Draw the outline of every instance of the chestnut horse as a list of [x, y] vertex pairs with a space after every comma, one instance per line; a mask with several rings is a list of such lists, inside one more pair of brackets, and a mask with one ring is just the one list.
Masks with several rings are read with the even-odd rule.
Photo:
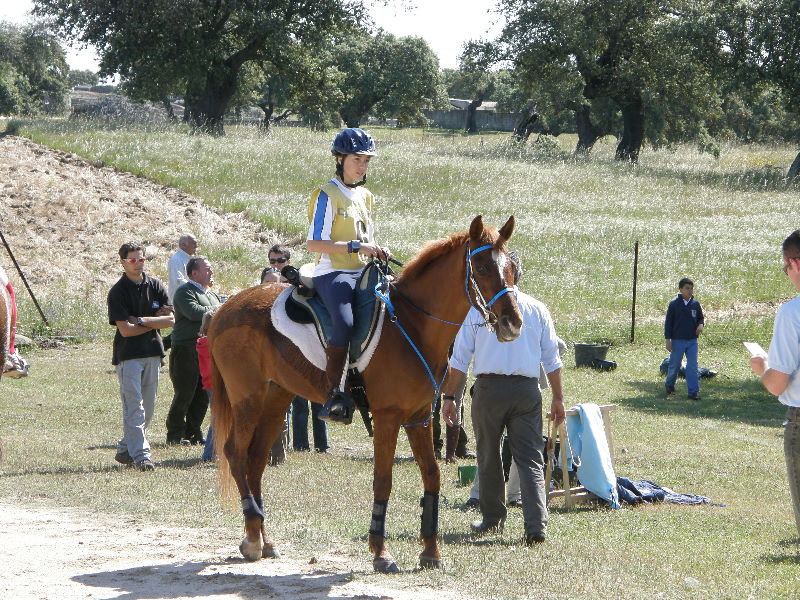
[[[499, 231], [485, 227], [480, 215], [473, 220], [469, 230], [429, 243], [405, 267], [403, 272], [391, 285], [390, 299], [396, 318], [385, 319], [381, 338], [363, 376], [374, 423], [374, 502], [368, 540], [376, 572], [395, 572], [399, 570], [386, 545], [385, 515], [392, 484], [392, 469], [399, 429], [404, 426], [424, 484], [420, 566], [441, 568], [442, 564], [438, 543], [439, 468], [435, 458], [430, 423], [433, 400], [446, 371], [448, 350], [472, 303], [479, 308], [501, 342], [518, 338], [522, 322], [514, 294], [504, 293], [513, 288], [513, 262], [508, 259], [506, 243], [514, 231], [513, 215]], [[214, 442], [219, 452], [220, 478], [223, 492], [232, 493], [231, 477], [235, 482], [243, 505], [245, 536], [239, 548], [246, 560], [280, 556], [264, 527], [262, 477], [271, 447], [280, 432], [286, 412], [295, 394], [323, 404], [327, 393], [324, 372], [307, 361], [296, 346], [273, 327], [270, 313], [272, 304], [285, 287], [271, 283], [240, 292], [219, 308], [208, 331], [212, 357]]]

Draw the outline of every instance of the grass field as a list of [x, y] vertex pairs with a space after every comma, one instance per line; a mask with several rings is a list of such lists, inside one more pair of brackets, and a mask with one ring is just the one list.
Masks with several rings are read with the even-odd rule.
[[[640, 241], [638, 297], [639, 335], [657, 337], [661, 315], [681, 276], [694, 278], [698, 297], [717, 322], [705, 332], [710, 343], [738, 342], [749, 337], [768, 340], [774, 308], [765, 303], [793, 293], [779, 269], [778, 246], [795, 222], [796, 189], [787, 189], [780, 175], [795, 155], [791, 147], [727, 146], [719, 160], [685, 146], [672, 151], [644, 152], [638, 167], [613, 162], [613, 141], [601, 142], [592, 156], [576, 163], [566, 151], [540, 151], [534, 143], [522, 149], [509, 145], [507, 135], [462, 136], [425, 130], [374, 129], [380, 154], [371, 167], [369, 187], [378, 196], [377, 221], [379, 241], [405, 260], [426, 241], [465, 228], [477, 213], [498, 227], [513, 213], [519, 225], [512, 246], [520, 253], [528, 273], [521, 286], [550, 305], [561, 333], [566, 339], [623, 341], [629, 337], [634, 241]], [[42, 121], [18, 124], [21, 133], [37, 141], [195, 193], [211, 204], [240, 212], [284, 234], [287, 240], [306, 232], [309, 191], [331, 176], [330, 132], [318, 133], [299, 128], [276, 128], [266, 137], [249, 127], [231, 128], [225, 138], [198, 137], [178, 128], [164, 131], [102, 127], [79, 122]], [[561, 148], [571, 148], [575, 141], [564, 135]], [[743, 306], [748, 311], [745, 320], [738, 314]]]
[[[710, 362], [726, 365], [725, 374], [704, 386], [704, 400], [693, 404], [681, 394], [664, 400], [654, 367], [661, 354], [649, 344], [618, 347], [612, 353], [621, 366], [611, 374], [576, 368], [569, 354], [564, 375], [567, 402], [591, 401], [619, 403], [613, 419], [617, 474], [635, 479], [649, 479], [680, 492], [703, 494], [725, 507], [664, 505], [617, 510], [585, 509], [568, 512], [557, 506], [551, 513], [548, 542], [540, 548], [524, 548], [520, 510], [512, 509], [504, 535], [475, 540], [468, 535], [469, 523], [479, 513], [460, 510], [469, 490], [457, 485], [456, 466], [443, 465], [441, 531], [447, 568], [442, 572], [406, 572], [396, 577], [404, 584], [446, 589], [462, 590], [466, 598], [625, 598], [629, 599], [792, 598], [800, 591], [800, 544], [794, 528], [782, 457], [781, 406], [760, 389], [737, 350], [715, 348], [704, 353]], [[164, 372], [151, 437], [159, 470], [146, 475], [113, 463], [113, 447], [120, 431], [116, 380], [109, 363], [109, 344], [97, 342], [63, 350], [38, 351], [30, 356], [34, 375], [24, 380], [3, 380], [0, 400], [5, 457], [0, 476], [0, 498], [23, 503], [35, 498], [173, 525], [223, 527], [230, 531], [230, 553], [235, 555], [241, 528], [239, 510], [223, 510], [216, 494], [215, 468], [199, 462], [200, 448], [164, 447], [164, 420], [171, 395], [169, 380]], [[287, 464], [265, 471], [267, 525], [287, 557], [301, 559], [335, 547], [350, 557], [354, 577], [391, 586], [391, 578], [373, 574], [365, 542], [371, 504], [371, 445], [361, 425], [331, 428], [333, 455], [290, 453]], [[406, 440], [400, 438], [388, 522], [389, 544], [401, 566], [410, 571], [417, 563], [421, 483]]]
[[[372, 165], [369, 185], [379, 198], [379, 237], [404, 260], [424, 241], [465, 227], [476, 213], [497, 226], [514, 213], [520, 225], [513, 242], [528, 270], [521, 287], [551, 305], [560, 335], [572, 341], [606, 339], [616, 342], [609, 355], [620, 367], [609, 374], [576, 368], [570, 353], [564, 375], [566, 402], [618, 403], [614, 419], [617, 474], [635, 479], [649, 479], [680, 492], [703, 494], [726, 506], [650, 506], [635, 509], [552, 511], [547, 544], [530, 550], [521, 545], [521, 514], [512, 513], [504, 535], [477, 542], [467, 534], [476, 513], [459, 510], [469, 491], [456, 485], [455, 466], [444, 466], [441, 523], [447, 569], [443, 572], [406, 572], [395, 577], [408, 584], [464, 591], [466, 597], [485, 598], [774, 599], [800, 595], [800, 543], [793, 521], [782, 456], [782, 408], [749, 373], [741, 339], [753, 338], [766, 346], [775, 308], [767, 303], [794, 294], [780, 270], [779, 243], [795, 226], [796, 190], [784, 188], [778, 175], [795, 155], [790, 147], [725, 147], [719, 161], [688, 148], [642, 154], [639, 168], [613, 163], [610, 141], [585, 161], [575, 162], [566, 153], [511, 148], [500, 135], [460, 136], [413, 130], [375, 129], [381, 155]], [[32, 378], [1, 382], [0, 409], [6, 456], [0, 475], [0, 497], [23, 502], [34, 497], [172, 524], [229, 527], [233, 554], [241, 529], [238, 511], [223, 511], [215, 495], [215, 468], [198, 463], [198, 449], [155, 447], [159, 470], [146, 476], [113, 463], [113, 445], [119, 434], [117, 385], [110, 366], [110, 340], [102, 339], [65, 350], [35, 351]], [[330, 174], [329, 134], [278, 128], [268, 137], [233, 127], [222, 140], [195, 136], [177, 129], [164, 132], [93, 127], [65, 122], [22, 122], [20, 132], [34, 140], [175, 185], [231, 210], [241, 210], [291, 237], [304, 232], [307, 194]], [[271, 531], [289, 556], [299, 557], [336, 545], [352, 556], [354, 577], [381, 581], [385, 576], [372, 574], [365, 543], [371, 502], [371, 447], [360, 425], [332, 429], [333, 456], [291, 454], [287, 465], [266, 472], [272, 493], [265, 500]], [[681, 276], [694, 277], [698, 296], [711, 315], [699, 362], [722, 373], [703, 387], [703, 401], [690, 404], [681, 393], [664, 400], [657, 368], [664, 354], [659, 331], [664, 308]], [[418, 472], [404, 441], [398, 449], [388, 523], [390, 547], [403, 568], [416, 565], [421, 489]], [[632, 246], [640, 240], [639, 343], [623, 344], [629, 329]], [[164, 373], [151, 441], [164, 444], [163, 424], [172, 390]], [[80, 316], [69, 312], [66, 328], [80, 326]]]

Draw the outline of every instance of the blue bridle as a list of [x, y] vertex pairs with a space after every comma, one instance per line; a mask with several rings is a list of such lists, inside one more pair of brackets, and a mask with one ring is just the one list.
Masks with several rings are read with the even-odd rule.
[[[492, 316], [497, 317], [490, 309], [497, 300], [505, 294], [513, 290], [513, 287], [506, 287], [498, 291], [487, 303], [483, 296], [477, 283], [472, 275], [471, 262], [473, 256], [482, 251], [493, 248], [493, 246], [488, 244], [480, 247], [470, 252], [468, 240], [466, 250], [467, 254], [466, 263], [465, 290], [471, 306], [481, 313], [487, 327], [493, 330], [493, 323]], [[469, 288], [471, 283], [477, 304], [473, 303]]]
[[[437, 409], [441, 387], [447, 374], [446, 367], [440, 380], [437, 382], [432, 370], [420, 351], [409, 335], [399, 322], [395, 313], [395, 308], [388, 294], [389, 283], [384, 277], [374, 286], [374, 292], [377, 298], [385, 304], [391, 322], [395, 324], [420, 359], [434, 387], [434, 398], [432, 405], [431, 412], [425, 420], [415, 423], [402, 424], [406, 427], [420, 425], [427, 426], [430, 422]], [[493, 328], [492, 316], [496, 316], [490, 309], [495, 302], [506, 293], [513, 291], [513, 287], [505, 287], [494, 295], [490, 301], [486, 302], [472, 273], [471, 262], [473, 256], [482, 251], [493, 248], [488, 244], [471, 251], [467, 240], [465, 263], [466, 261], [465, 289], [470, 305], [482, 314], [487, 327]], [[461, 324], [436, 317], [423, 311], [429, 317], [452, 325], [461, 326]], [[470, 292], [471, 283], [477, 304], [473, 302]], [[383, 292], [380, 288], [385, 288], [387, 292]]]

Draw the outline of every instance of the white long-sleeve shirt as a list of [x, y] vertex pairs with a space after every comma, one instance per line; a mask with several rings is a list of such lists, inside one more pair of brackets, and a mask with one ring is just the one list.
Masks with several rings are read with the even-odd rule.
[[189, 281], [186, 271], [186, 267], [191, 256], [180, 247], [170, 258], [168, 262], [168, 295], [169, 303], [173, 304], [174, 293], [180, 286]]
[[475, 308], [471, 308], [455, 340], [453, 353], [448, 364], [452, 367], [466, 373], [474, 358], [473, 375], [487, 374], [518, 375], [533, 378], [540, 377], [540, 364], [546, 374], [563, 367], [558, 350], [558, 339], [550, 313], [543, 303], [515, 288], [515, 292], [523, 323], [519, 338], [510, 342], [498, 342], [495, 334], [483, 326], [483, 318]]

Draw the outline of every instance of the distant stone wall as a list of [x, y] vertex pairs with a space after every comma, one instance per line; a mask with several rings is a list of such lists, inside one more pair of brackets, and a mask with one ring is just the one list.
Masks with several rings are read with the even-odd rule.
[[[476, 120], [478, 128], [482, 130], [513, 131], [520, 117], [518, 114], [510, 113], [498, 113], [478, 110], [476, 113]], [[448, 129], [466, 129], [466, 122], [467, 112], [463, 110], [424, 110], [423, 113], [427, 118], [431, 120], [433, 126]]]

